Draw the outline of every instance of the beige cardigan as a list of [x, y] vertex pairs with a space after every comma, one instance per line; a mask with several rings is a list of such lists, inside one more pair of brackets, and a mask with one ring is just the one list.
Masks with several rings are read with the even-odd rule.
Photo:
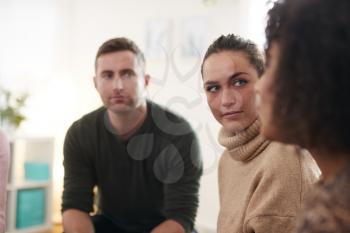
[[219, 141], [226, 149], [220, 160], [219, 171], [220, 210], [218, 222], [218, 233], [289, 233], [294, 231], [295, 226], [296, 216], [301, 206], [302, 200], [312, 184], [316, 182], [320, 174], [318, 167], [312, 157], [304, 151], [302, 156], [298, 153], [295, 147], [267, 141], [259, 135], [259, 128], [260, 124], [257, 120], [245, 131], [233, 136], [226, 133], [222, 129], [220, 132]]
[[9, 144], [3, 132], [2, 133], [0, 129], [0, 233], [4, 233], [5, 231], [5, 221], [6, 201], [6, 196], [7, 190], [6, 192], [7, 177], [9, 161]]

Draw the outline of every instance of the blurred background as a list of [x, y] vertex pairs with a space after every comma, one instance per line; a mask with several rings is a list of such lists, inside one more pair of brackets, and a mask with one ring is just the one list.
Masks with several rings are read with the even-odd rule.
[[[196, 223], [201, 232], [216, 232], [216, 221], [219, 209], [217, 178], [217, 165], [222, 149], [217, 142], [218, 125], [208, 109], [200, 75], [200, 66], [205, 50], [212, 41], [222, 34], [234, 33], [253, 40], [262, 50], [264, 43], [265, 14], [270, 5], [264, 0], [146, 0], [0, 0], [0, 111], [5, 112], [5, 107], [9, 105], [6, 101], [9, 93], [16, 107], [18, 128], [11, 126], [2, 120], [2, 127], [11, 135], [17, 157], [27, 156], [32, 159], [15, 158], [16, 168], [12, 167], [8, 190], [9, 201], [8, 206], [11, 217], [8, 217], [9, 232], [15, 232], [19, 225], [19, 202], [26, 202], [26, 193], [20, 195], [20, 190], [34, 188], [44, 189], [44, 225], [59, 224], [61, 220], [60, 207], [63, 182], [62, 150], [65, 133], [72, 122], [101, 105], [100, 99], [94, 88], [92, 78], [94, 74], [94, 59], [98, 48], [104, 41], [113, 37], [125, 36], [135, 41], [145, 53], [147, 61], [147, 71], [152, 77], [148, 92], [149, 98], [179, 113], [188, 119], [199, 136], [204, 164], [204, 171], [200, 193], [200, 206]], [[30, 169], [41, 169], [45, 172], [45, 166], [40, 168], [43, 163], [48, 164], [46, 174], [33, 180], [47, 179], [45, 185], [25, 184], [30, 178]], [[22, 231], [27, 228], [39, 233], [39, 228], [32, 228], [43, 223], [24, 225]], [[22, 97], [23, 103], [15, 102]], [[18, 116], [25, 118], [22, 122]]]

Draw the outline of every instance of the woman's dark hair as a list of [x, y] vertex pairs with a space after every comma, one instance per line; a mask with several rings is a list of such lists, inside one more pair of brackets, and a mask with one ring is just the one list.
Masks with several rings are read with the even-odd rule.
[[279, 65], [276, 73], [274, 112], [280, 132], [284, 134], [287, 140], [305, 147], [323, 149], [336, 152], [350, 152], [350, 106], [349, 102], [350, 96], [350, 0], [287, 0], [277, 2], [273, 9], [269, 11], [269, 21], [266, 31], [268, 49], [271, 42], [276, 41], [280, 48]]
[[280, 25], [284, 25], [284, 23], [286, 16], [286, 4], [281, 0], [280, 1], [276, 1], [273, 6], [268, 12], [268, 17], [267, 24], [265, 30], [266, 39], [265, 50], [265, 54], [269, 50], [273, 41], [278, 41], [278, 40], [280, 36]]
[[259, 76], [260, 77], [264, 72], [265, 67], [264, 66], [264, 61], [263, 56], [260, 52], [255, 43], [249, 40], [243, 39], [243, 38], [233, 34], [229, 34], [225, 36], [223, 34], [213, 42], [209, 47], [206, 52], [202, 63], [201, 70], [203, 76], [203, 66], [205, 61], [210, 55], [224, 51], [242, 52], [246, 54], [249, 61], [253, 66], [256, 70]]

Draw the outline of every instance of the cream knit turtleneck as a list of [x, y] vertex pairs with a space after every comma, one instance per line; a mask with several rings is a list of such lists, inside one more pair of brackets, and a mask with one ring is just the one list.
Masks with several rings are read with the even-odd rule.
[[251, 124], [248, 128], [242, 131], [237, 134], [232, 135], [232, 133], [228, 133], [222, 128], [219, 133], [219, 140], [218, 138], [220, 144], [225, 147], [230, 154], [232, 158], [238, 161], [247, 161], [252, 159], [264, 150], [269, 143], [269, 142], [260, 135], [260, 121], [257, 120]]
[[316, 164], [309, 154], [306, 153], [302, 154], [298, 153], [294, 146], [288, 146], [265, 140], [259, 133], [260, 125], [260, 121], [256, 121], [241, 133], [233, 135], [226, 132], [222, 129], [219, 135], [219, 141], [226, 149], [220, 160], [219, 167], [219, 176], [220, 210], [218, 222], [218, 233], [290, 233], [294, 231], [295, 217], [298, 212], [305, 194], [314, 182], [316, 182], [319, 174], [318, 169]]

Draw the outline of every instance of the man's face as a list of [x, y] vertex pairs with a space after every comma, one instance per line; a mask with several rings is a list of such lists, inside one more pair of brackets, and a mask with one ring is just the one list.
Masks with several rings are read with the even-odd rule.
[[94, 78], [94, 84], [101, 97], [104, 106], [110, 111], [116, 114], [126, 114], [131, 112], [142, 106], [145, 100], [146, 92], [145, 88], [148, 84], [149, 76], [144, 75], [142, 66], [133, 52], [127, 50], [125, 51], [121, 51], [104, 54], [97, 58], [96, 75]]

